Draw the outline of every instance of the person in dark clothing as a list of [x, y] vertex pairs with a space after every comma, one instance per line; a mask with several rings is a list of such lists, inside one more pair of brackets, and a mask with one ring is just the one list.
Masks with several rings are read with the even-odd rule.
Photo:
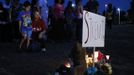
[[31, 11], [33, 8], [37, 7], [37, 2], [39, 1], [35, 0], [32, 0], [31, 5], [31, 9], [32, 7]]
[[65, 28], [67, 35], [67, 36], [69, 40], [73, 40], [74, 39], [76, 27], [75, 28], [76, 25], [74, 23], [74, 8], [72, 6], [72, 1], [69, 1], [67, 6], [65, 10], [65, 15], [66, 23]]
[[99, 4], [97, 0], [89, 0], [86, 5], [85, 8], [86, 10], [94, 13], [98, 13], [98, 10]]
[[18, 17], [20, 10], [19, 0], [13, 0], [11, 10], [12, 8], [11, 15], [11, 22], [12, 26], [11, 24], [12, 28], [12, 38], [13, 36], [12, 40], [15, 41], [19, 40], [21, 36], [20, 32], [19, 31], [19, 26]]
[[8, 37], [6, 36], [8, 31], [10, 30], [7, 29], [8, 17], [8, 13], [6, 9], [4, 8], [2, 3], [0, 3], [0, 41], [2, 42], [8, 39], [5, 39]]
[[108, 29], [112, 29], [113, 17], [113, 8], [111, 3], [110, 5], [109, 3], [108, 8], [106, 12], [106, 20], [107, 26], [110, 28]]
[[81, 3], [81, 0], [76, 0], [75, 14], [75, 20], [74, 21], [76, 25], [76, 41], [79, 41], [81, 44], [82, 40], [82, 23], [83, 11], [83, 7]]
[[0, 20], [3, 21], [1, 20], [6, 21], [8, 20], [6, 14], [7, 16], [7, 12], [5, 8], [4, 8], [2, 3], [0, 3]]
[[37, 3], [38, 5], [38, 0], [32, 0], [31, 5], [31, 10], [32, 14], [31, 12], [32, 16], [32, 20], [34, 17], [33, 18], [34, 14], [33, 12], [37, 9], [39, 9]]
[[[55, 0], [55, 4], [53, 8], [54, 12], [54, 18], [55, 22], [54, 20], [53, 30], [54, 34], [53, 32], [54, 36], [54, 40], [59, 41], [63, 41], [65, 38], [65, 31], [64, 26], [65, 22], [64, 11], [64, 6], [61, 0]], [[55, 36], [56, 35], [58, 36]]]

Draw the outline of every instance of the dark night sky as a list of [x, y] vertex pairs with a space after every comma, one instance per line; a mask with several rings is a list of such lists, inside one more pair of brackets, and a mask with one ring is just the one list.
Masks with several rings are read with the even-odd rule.
[[[107, 3], [111, 3], [117, 8], [121, 8], [121, 10], [127, 11], [129, 9], [131, 0], [98, 0], [100, 5], [99, 10], [99, 12], [101, 12], [105, 9], [105, 5], [106, 1]], [[51, 5], [55, 4], [54, 3], [54, 0], [48, 0], [48, 4]], [[88, 0], [82, 0], [83, 5], [85, 5]], [[20, 0], [22, 4], [24, 1], [27, 1], [25, 0]], [[65, 7], [66, 5], [68, 0], [65, 0]], [[76, 0], [71, 0], [74, 2]], [[0, 0], [0, 1], [4, 1], [5, 0]], [[32, 0], [28, 0], [30, 1]]]
[[[122, 10], [127, 11], [129, 9], [131, 0], [98, 0], [100, 5], [99, 10], [99, 12], [102, 12], [105, 8], [105, 3], [107, 2], [108, 3], [112, 3], [114, 7], [115, 5], [116, 8], [120, 8]], [[51, 5], [53, 5], [53, 1], [55, 0], [48, 0], [48, 3]], [[82, 2], [84, 6], [88, 0], [83, 0]], [[65, 0], [65, 5], [66, 5], [68, 0]], [[75, 0], [72, 1], [74, 2]]]

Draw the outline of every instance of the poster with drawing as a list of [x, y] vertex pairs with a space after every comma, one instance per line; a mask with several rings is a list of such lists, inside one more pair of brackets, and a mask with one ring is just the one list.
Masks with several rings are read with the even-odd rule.
[[82, 46], [85, 47], [104, 47], [105, 33], [105, 17], [100, 15], [89, 12], [84, 10], [83, 13], [83, 30], [82, 34], [83, 32], [82, 37]]

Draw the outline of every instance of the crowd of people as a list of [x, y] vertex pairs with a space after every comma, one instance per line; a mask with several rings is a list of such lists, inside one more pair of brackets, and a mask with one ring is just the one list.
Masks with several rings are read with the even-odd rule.
[[[73, 5], [72, 0], [69, 0], [67, 5], [68, 6], [64, 7], [64, 0], [55, 0], [54, 5], [52, 6], [48, 6], [47, 1], [48, 0], [32, 0], [32, 2], [27, 1], [22, 4], [19, 3], [19, 0], [12, 0], [12, 2], [7, 2], [7, 4], [9, 4], [11, 3], [10, 9], [8, 8], [9, 9], [4, 8], [2, 3], [0, 3], [0, 41], [6, 40], [9, 39], [11, 40], [16, 39], [20, 40], [19, 48], [22, 48], [24, 44], [28, 49], [33, 41], [37, 41], [41, 43], [41, 48], [45, 50], [45, 44], [46, 40], [50, 39], [56, 41], [62, 41], [66, 40], [77, 41], [81, 43], [82, 39], [82, 26], [83, 10], [86, 10], [94, 13], [98, 13], [98, 10], [99, 4], [97, 0], [88, 0], [87, 4], [84, 7], [82, 4], [82, 0], [75, 0], [75, 6], [71, 6]], [[109, 5], [109, 9], [106, 11], [108, 12], [103, 15], [107, 17], [107, 22], [109, 25], [111, 30], [113, 15], [113, 9], [111, 5]]]
[[[11, 41], [15, 40], [15, 41], [19, 40], [20, 44], [19, 43], [19, 48], [21, 49], [25, 47], [25, 48], [29, 49], [31, 44], [34, 41], [40, 42], [42, 50], [46, 51], [44, 41], [46, 38], [44, 37], [46, 33], [47, 29], [47, 17], [42, 17], [44, 16], [44, 14], [39, 12], [44, 10], [40, 10], [43, 8], [38, 8], [41, 6], [34, 6], [31, 10], [31, 6], [32, 6], [29, 1], [25, 1], [23, 5], [20, 5], [18, 0], [17, 2], [16, 0], [13, 3], [12, 8], [8, 10], [9, 9], [4, 8], [2, 3], [0, 3], [0, 12], [1, 10], [0, 15], [0, 42]], [[11, 18], [11, 20], [9, 16], [13, 17]], [[47, 12], [46, 14], [48, 14]], [[41, 15], [43, 14], [43, 16]]]

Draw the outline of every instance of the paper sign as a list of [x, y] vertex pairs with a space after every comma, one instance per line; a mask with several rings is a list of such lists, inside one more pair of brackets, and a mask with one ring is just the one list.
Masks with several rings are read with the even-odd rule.
[[105, 33], [105, 17], [104, 17], [100, 15], [95, 14], [84, 10], [83, 13], [83, 27], [82, 42], [82, 46], [85, 47], [104, 47], [104, 43]]

